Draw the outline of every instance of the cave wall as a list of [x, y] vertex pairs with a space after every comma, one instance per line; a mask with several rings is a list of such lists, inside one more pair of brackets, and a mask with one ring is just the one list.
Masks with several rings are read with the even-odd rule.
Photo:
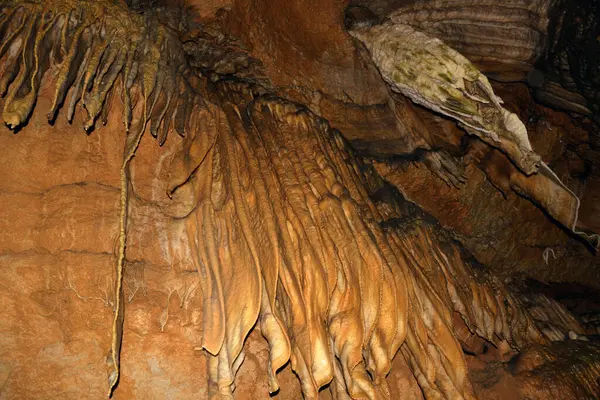
[[[456, 232], [461, 241], [480, 261], [499, 273], [525, 275], [547, 282], [565, 279], [584, 283], [597, 282], [599, 260], [589, 246], [556, 224], [543, 208], [513, 190], [513, 186], [541, 187], [543, 183], [531, 183], [511, 170], [511, 162], [500, 154], [489, 152], [466, 134], [456, 123], [394, 94], [384, 87], [365, 49], [343, 30], [344, 2], [320, 2], [321, 12], [313, 12], [315, 6], [299, 1], [288, 7], [269, 7], [263, 11], [259, 2], [237, 2], [232, 8], [225, 27], [246, 45], [250, 54], [263, 61], [278, 95], [302, 103], [337, 129], [364, 155], [373, 159], [376, 165], [399, 172], [383, 174], [409, 198], [422, 205], [448, 228]], [[550, 19], [555, 17], [562, 4], [540, 0], [486, 5], [473, 0], [456, 0], [451, 2], [416, 2], [356, 1], [349, 4], [368, 7], [381, 19], [393, 13], [392, 19], [418, 28], [429, 34], [440, 37], [464, 54], [491, 79], [495, 90], [510, 111], [515, 112], [526, 125], [534, 149], [581, 201], [578, 215], [580, 224], [589, 232], [598, 232], [597, 202], [600, 174], [595, 162], [598, 158], [597, 127], [591, 118], [536, 103], [541, 89], [529, 85], [546, 54], [555, 44], [546, 35]], [[337, 50], [333, 66], [319, 46]], [[582, 37], [593, 36], [594, 25], [590, 23], [578, 34]], [[440, 153], [448, 164], [431, 166], [431, 158], [439, 158]], [[518, 231], [509, 230], [515, 220], [522, 221]], [[289, 20], [296, 24], [296, 29], [286, 29]], [[453, 184], [462, 180], [463, 171], [466, 184]], [[493, 15], [487, 12], [489, 6], [495, 8]], [[567, 271], [565, 264], [577, 266]], [[583, 8], [575, 5], [568, 12]], [[552, 82], [550, 75], [541, 78]], [[557, 41], [559, 33], [551, 33]]]
[[[442, 134], [442, 151], [454, 154], [463, 146], [467, 153], [459, 158], [458, 167], [464, 174], [464, 181], [454, 185], [440, 178], [436, 172], [417, 159], [396, 159], [391, 162], [384, 158], [374, 156], [374, 164], [383, 177], [398, 186], [405, 195], [434, 215], [444, 226], [453, 231], [478, 260], [499, 274], [509, 277], [526, 276], [545, 282], [576, 281], [588, 285], [598, 282], [598, 259], [588, 247], [558, 225], [533, 202], [513, 191], [506, 172], [506, 161], [503, 155], [477, 141], [468, 141], [466, 145], [460, 129], [451, 122], [438, 117], [422, 130], [432, 135], [442, 127], [451, 133]], [[517, 113], [526, 124], [533, 147], [553, 169], [561, 179], [581, 200], [579, 216], [582, 225], [588, 226], [593, 231], [597, 231], [596, 201], [599, 177], [595, 164], [597, 152], [592, 144], [594, 131], [578, 117], [534, 103], [529, 89], [523, 84], [506, 84], [494, 83], [495, 91], [504, 99], [507, 107]], [[513, 172], [509, 173], [522, 182], [527, 180]], [[377, 154], [368, 149], [367, 154]], [[517, 227], [513, 221], [520, 221]]]
[[[43, 110], [51, 104], [50, 83], [38, 98], [39, 111], [34, 113], [28, 125], [16, 134], [0, 126], [0, 140], [5, 150], [1, 159], [0, 270], [2, 304], [0, 382], [3, 398], [101, 398], [106, 396], [108, 378], [106, 358], [110, 344], [114, 302], [115, 252], [119, 202], [119, 173], [125, 136], [117, 105], [106, 124], [88, 135], [83, 131], [84, 112], [77, 113], [72, 125], [60, 117], [53, 126], [48, 124]], [[189, 251], [183, 221], [173, 218], [173, 209], [165, 205], [168, 172], [176, 174], [170, 167], [180, 146], [175, 138], [160, 148], [149, 135], [142, 143], [132, 167], [135, 183], [128, 248], [129, 263], [125, 277], [127, 312], [122, 360], [122, 378], [114, 398], [204, 398], [208, 395], [205, 354], [200, 350], [202, 311], [201, 291], [195, 271], [189, 271]], [[255, 331], [248, 340], [246, 360], [236, 381], [241, 398], [262, 398], [268, 393], [265, 366], [269, 348]], [[298, 382], [289, 367], [280, 374], [281, 398], [292, 398], [300, 391]]]
[[[50, 127], [42, 114], [52, 105], [54, 81], [45, 78], [37, 99], [36, 110], [23, 128], [14, 133], [2, 126], [0, 137], [6, 156], [0, 160], [2, 204], [0, 238], [2, 295], [7, 305], [2, 327], [5, 352], [1, 362], [2, 393], [16, 398], [103, 396], [106, 392], [106, 351], [110, 346], [114, 302], [115, 239], [118, 231], [120, 170], [126, 138], [122, 122], [123, 109], [118, 101], [113, 104], [106, 123], [86, 135], [80, 127], [88, 120], [79, 108], [72, 125], [60, 117]], [[204, 164], [195, 174], [197, 162], [211, 152], [209, 159], [214, 162], [213, 140], [223, 128], [214, 114], [225, 116], [210, 105], [192, 116], [196, 135], [170, 136], [161, 148], [146, 134], [132, 162], [126, 269], [124, 280], [126, 308], [120, 382], [114, 398], [180, 398], [205, 396], [222, 383], [205, 381], [210, 369], [204, 350], [206, 299], [190, 249], [195, 248], [189, 234], [189, 217], [206, 195], [203, 172], [216, 173]], [[382, 176], [458, 234], [457, 238], [483, 262], [497, 268], [510, 267], [512, 277], [522, 273], [544, 280], [589, 278], [595, 264], [587, 257], [576, 274], [563, 275], [556, 258], [545, 257], [546, 249], [564, 246], [570, 238], [532, 204], [510, 192], [507, 200], [486, 179], [480, 168], [466, 166], [467, 184], [459, 190], [448, 187], [429, 169], [414, 163], [387, 164], [375, 159], [372, 163]], [[257, 58], [267, 59], [265, 67], [274, 80], [273, 90], [284, 98], [306, 99], [306, 87], [333, 94], [324, 101], [341, 122], [348, 115], [364, 123], [363, 132], [371, 126], [362, 119], [375, 109], [375, 121], [387, 113], [386, 129], [395, 124], [389, 120], [390, 101], [378, 80], [375, 90], [365, 90], [375, 81], [373, 67], [357, 67], [359, 58], [337, 22], [344, 4], [333, 4], [323, 19], [301, 18], [308, 5], [300, 4], [270, 14], [259, 2], [241, 2], [245, 7], [232, 14], [246, 23], [261, 18], [273, 37], [286, 36], [284, 49], [263, 46], [265, 41], [255, 33], [239, 32]], [[400, 264], [416, 275], [414, 298], [428, 298], [435, 291], [449, 311], [462, 312], [474, 331], [492, 341], [507, 333], [507, 319], [500, 315], [505, 296], [520, 305], [498, 281], [488, 277], [468, 290], [471, 267], [455, 257], [450, 265], [464, 275], [453, 280], [436, 269], [444, 264], [429, 258], [458, 254], [456, 250], [438, 249], [437, 239], [425, 222], [415, 233], [422, 246], [397, 232], [394, 223], [384, 237], [398, 239], [394, 252], [415, 248], [415, 261]], [[270, 124], [269, 118], [281, 120], [275, 132], [287, 135], [263, 145], [302, 149], [295, 135], [306, 135], [307, 140], [330, 140], [343, 156], [328, 166], [343, 169], [342, 181], [364, 209], [378, 210], [383, 226], [403, 214], [392, 208], [398, 199], [378, 204], [366, 190], [372, 180], [382, 185], [368, 163], [363, 165], [335, 130], [313, 128], [324, 122], [301, 107], [279, 100], [265, 100], [264, 107], [281, 106], [252, 122]], [[235, 379], [236, 398], [260, 398], [268, 394], [269, 347], [254, 329], [245, 344], [245, 359]], [[460, 328], [448, 311], [430, 311], [435, 307], [424, 300], [410, 311], [414, 322], [432, 343], [452, 343], [446, 350], [450, 355], [456, 340], [447, 330]], [[422, 395], [412, 372], [421, 366], [420, 354], [407, 344], [395, 360], [387, 380], [391, 398], [402, 392], [419, 399]], [[564, 336], [563, 326], [539, 333], [525, 311], [511, 339], [519, 344], [542, 341], [542, 334]], [[288, 365], [279, 375], [279, 398], [296, 398], [302, 387]], [[439, 386], [454, 385], [467, 396], [472, 395], [469, 382], [462, 388], [460, 375], [437, 361], [438, 379], [451, 379]], [[537, 110], [551, 120], [549, 130], [561, 128], [560, 138], [553, 138], [556, 146], [573, 126], [564, 121], [566, 115]], [[312, 38], [290, 36], [277, 23], [282, 13], [300, 25], [294, 32], [319, 32]], [[595, 228], [594, 206], [588, 205], [597, 196], [593, 191], [583, 191], [587, 225]], [[318, 187], [330, 177], [327, 165], [298, 171], [316, 176], [312, 182]], [[419, 323], [420, 308], [439, 316], [449, 328]], [[246, 104], [244, 87], [226, 92], [224, 103]], [[521, 231], [506, 233], [510, 219], [528, 217]], [[542, 155], [557, 160], [564, 151], [548, 147]], [[143, 104], [139, 100], [134, 107], [134, 126], [139, 125]], [[355, 234], [381, 235], [380, 227], [369, 226]], [[366, 250], [363, 242], [363, 258], [376, 257], [377, 251]], [[249, 189], [245, 199], [251, 205], [257, 193]], [[291, 66], [295, 60], [308, 60], [293, 67], [306, 71], [299, 75]], [[520, 248], [501, 255], [515, 240]], [[307, 100], [312, 110], [323, 115], [323, 109]], [[579, 171], [577, 157], [568, 173]], [[285, 178], [281, 166], [268, 166]], [[462, 373], [462, 356], [453, 359]], [[287, 89], [297, 84], [303, 88], [296, 93]], [[407, 106], [412, 116], [424, 112]], [[309, 168], [316, 161], [304, 153]], [[315, 224], [321, 232], [328, 232], [326, 225]], [[427, 272], [420, 276], [416, 265], [423, 266]], [[469, 297], [469, 291], [480, 292], [481, 297]], [[478, 145], [473, 145], [473, 158], [477, 158]], [[429, 203], [433, 198], [444, 198], [444, 202]], [[240, 255], [251, 265], [249, 253]], [[287, 180], [280, 191], [292, 188]], [[468, 207], [475, 198], [480, 207]], [[452, 293], [457, 287], [461, 292], [457, 299]], [[444, 121], [450, 132], [457, 127]], [[330, 46], [340, 53], [322, 51]], [[549, 144], [541, 139], [536, 149]], [[352, 222], [363, 221], [350, 213]], [[330, 42], [321, 43], [320, 36], [326, 36]], [[306, 385], [308, 374], [300, 371]], [[248, 181], [248, 171], [239, 174]], [[350, 92], [340, 90], [347, 83]], [[51, 67], [48, 76], [58, 73]]]
[[[28, 124], [16, 134], [4, 126], [0, 128], [2, 145], [7, 150], [1, 164], [2, 200], [1, 272], [3, 305], [2, 346], [6, 351], [0, 361], [2, 395], [11, 398], [56, 398], [105, 397], [107, 389], [107, 350], [110, 346], [114, 301], [115, 253], [119, 208], [119, 172], [125, 139], [119, 105], [115, 104], [106, 124], [87, 135], [81, 127], [85, 121], [83, 109], [76, 113], [72, 124], [59, 117], [53, 126], [48, 124], [43, 110], [52, 104], [51, 81], [40, 92], [37, 107]], [[133, 194], [130, 208], [126, 274], [124, 278], [126, 307], [120, 383], [112, 398], [207, 398], [209, 390], [207, 362], [202, 346], [202, 291], [196, 270], [191, 263], [190, 247], [185, 230], [186, 221], [180, 217], [196, 205], [189, 200], [189, 192], [169, 200], [166, 194], [170, 185], [190, 172], [181, 161], [181, 138], [174, 136], [160, 148], [149, 135], [142, 140], [132, 166]], [[269, 357], [268, 346], [256, 329], [250, 335], [245, 346], [245, 360], [236, 378], [236, 398], [248, 399], [268, 396], [267, 366]], [[420, 399], [422, 395], [405, 362], [399, 356], [388, 379], [391, 394]], [[278, 375], [281, 388], [275, 397], [284, 399], [298, 398], [300, 383], [288, 364]], [[203, 141], [198, 155], [206, 151], [211, 141]], [[204, 132], [209, 137], [215, 126], [206, 125]]]

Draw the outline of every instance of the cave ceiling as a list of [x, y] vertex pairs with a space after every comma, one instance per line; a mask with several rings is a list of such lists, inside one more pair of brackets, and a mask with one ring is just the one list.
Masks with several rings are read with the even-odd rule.
[[355, 0], [269, 2], [262, 0], [0, 0], [0, 105], [4, 126], [0, 130], [0, 291], [4, 313], [0, 327], [0, 398], [81, 398], [85, 392], [118, 398], [332, 398], [336, 399], [593, 398], [600, 396], [600, 131], [600, 1], [551, 0]]

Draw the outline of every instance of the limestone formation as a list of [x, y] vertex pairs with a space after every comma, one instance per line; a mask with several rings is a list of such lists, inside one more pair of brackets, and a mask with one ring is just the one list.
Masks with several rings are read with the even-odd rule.
[[[566, 227], [590, 241], [594, 247], [600, 246], [600, 238], [592, 232], [582, 230], [578, 226], [579, 199], [555, 174], [532, 148], [525, 125], [518, 116], [502, 107], [502, 99], [496, 96], [488, 80], [467, 58], [438, 39], [431, 37], [404, 24], [397, 22], [393, 13], [389, 20], [379, 25], [372, 26], [358, 25], [349, 32], [365, 44], [381, 74], [392, 90], [401, 93], [416, 103], [457, 120], [460, 126], [470, 134], [478, 136], [481, 140], [505, 153], [524, 175], [515, 172], [514, 180], [522, 180], [523, 184], [513, 184], [513, 188], [520, 194], [535, 201]], [[454, 168], [445, 168], [451, 173], [443, 175], [455, 181], [461, 178]], [[441, 171], [441, 164], [432, 170]]]
[[599, 110], [598, 71], [597, 59], [599, 50], [597, 36], [599, 29], [598, 18], [600, 11], [600, 7], [597, 1], [570, 1], [558, 0], [551, 3], [552, 7], [549, 13], [551, 19], [548, 34], [548, 42], [539, 63], [546, 77], [543, 85], [535, 91], [539, 99], [551, 104], [580, 113], [597, 116]]
[[547, 40], [547, 31], [549, 20], [549, 12], [552, 0], [540, 0], [528, 1], [512, 0], [500, 2], [492, 1], [464, 0], [442, 1], [419, 1], [401, 8], [388, 16], [394, 23], [407, 24], [431, 36], [442, 39], [447, 45], [455, 49], [466, 57], [480, 69], [493, 78], [505, 81], [524, 80], [542, 54]]
[[483, 141], [504, 151], [519, 168], [527, 175], [537, 173], [541, 161], [540, 156], [533, 151], [524, 125], [515, 114], [501, 107], [502, 100], [495, 95], [487, 78], [465, 57], [439, 40], [416, 30], [409, 26], [390, 21], [370, 28], [349, 31], [366, 45], [383, 78], [393, 90], [403, 94], [415, 102], [457, 120], [471, 134], [479, 136]]
[[[288, 362], [299, 379], [302, 396], [311, 399], [328, 389], [333, 398], [382, 399], [395, 397], [392, 368], [405, 364], [402, 380], [415, 381], [426, 399], [470, 399], [476, 397], [464, 350], [477, 339], [510, 355], [531, 347], [546, 355], [546, 362], [558, 362], [546, 345], [569, 338], [585, 342], [587, 332], [564, 307], [542, 295], [526, 296], [479, 265], [447, 229], [405, 197], [354, 151], [341, 132], [306, 107], [278, 96], [257, 62], [232, 40], [211, 30], [209, 25], [196, 25], [180, 11], [135, 13], [117, 1], [55, 0], [46, 2], [14, 1], [2, 3], [0, 62], [4, 122], [17, 133], [15, 141], [26, 137], [35, 112], [49, 103], [40, 101], [49, 84], [53, 93], [47, 118], [51, 123], [65, 115], [69, 122], [78, 120], [77, 103], [86, 111], [84, 128], [90, 135], [115, 135], [124, 145], [120, 168], [113, 171], [119, 186], [114, 231], [116, 271], [103, 303], [112, 306], [113, 316], [107, 393], [119, 396], [119, 383], [130, 379], [120, 363], [122, 349], [151, 326], [142, 313], [132, 313], [137, 322], [132, 337], [125, 331], [130, 310], [126, 306], [144, 286], [136, 272], [157, 259], [166, 262], [168, 271], [157, 279], [160, 289], [169, 295], [157, 328], [163, 331], [169, 322], [171, 295], [175, 293], [184, 314], [177, 317], [187, 333], [190, 349], [197, 345], [206, 361], [205, 373], [194, 378], [208, 380], [199, 397], [222, 398], [244, 397], [236, 389], [253, 334], [261, 334], [268, 346], [268, 365], [257, 364], [271, 394], [281, 390], [280, 371]], [[502, 108], [486, 78], [455, 51], [404, 26], [386, 27], [410, 36], [421, 48], [427, 39], [434, 56], [445, 56], [450, 75], [430, 92], [410, 91], [411, 81], [394, 82], [430, 107], [459, 119], [470, 130], [509, 154], [523, 172], [534, 175], [540, 162], [518, 117]], [[595, 377], [600, 351], [592, 343], [586, 348], [591, 357], [560, 380], [574, 393], [600, 394]], [[403, 62], [403, 74], [414, 73], [413, 60], [398, 48], [397, 59]], [[123, 132], [107, 132], [95, 122], [109, 123], [121, 116]], [[385, 79], [396, 79], [382, 67], [386, 61], [374, 46], [371, 50]], [[143, 135], [148, 130], [162, 148], [144, 146]], [[65, 278], [69, 289], [85, 302], [93, 297], [81, 294], [71, 280]], [[18, 250], [29, 242], [6, 235], [6, 240]], [[520, 372], [540, 367], [523, 361]], [[563, 209], [561, 204], [543, 204], [546, 209]], [[177, 353], [165, 364], [183, 362]], [[149, 365], [157, 361], [144, 353]]]

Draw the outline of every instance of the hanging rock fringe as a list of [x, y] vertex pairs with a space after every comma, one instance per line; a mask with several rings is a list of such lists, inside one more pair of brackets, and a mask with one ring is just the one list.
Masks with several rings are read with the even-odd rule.
[[86, 110], [87, 118], [83, 129], [91, 132], [100, 116], [105, 125], [115, 87], [121, 86], [123, 100], [123, 123], [128, 134], [132, 125], [132, 113], [137, 100], [130, 97], [134, 85], [143, 100], [142, 122], [126, 142], [120, 176], [120, 207], [117, 266], [115, 288], [115, 317], [113, 325], [112, 344], [108, 359], [110, 395], [119, 377], [119, 355], [122, 338], [123, 315], [122, 282], [127, 230], [127, 208], [129, 184], [129, 166], [148, 123], [151, 119], [151, 132], [161, 145], [166, 141], [174, 113], [182, 123], [175, 125], [176, 131], [183, 137], [189, 128], [185, 123], [193, 109], [201, 100], [194, 91], [188, 90], [190, 84], [185, 75], [190, 73], [183, 68], [187, 63], [178, 37], [168, 32], [166, 28], [151, 17], [131, 13], [124, 4], [108, 1], [18, 1], [5, 3], [1, 7], [0, 27], [1, 43], [0, 94], [5, 97], [2, 118], [11, 129], [16, 129], [26, 123], [34, 107], [42, 79], [52, 66], [57, 66], [56, 87], [50, 111], [47, 115], [49, 122], [53, 122], [60, 108], [65, 106], [68, 120], [72, 122], [78, 102]]
[[[405, 358], [427, 398], [474, 398], [461, 345], [455, 334], [455, 312], [471, 332], [497, 345], [507, 343], [514, 347], [549, 341], [515, 295], [497, 279], [477, 272], [465, 262], [457, 245], [439, 233], [444, 231], [415, 206], [396, 195], [379, 197], [387, 188], [374, 171], [355, 156], [338, 131], [302, 107], [269, 95], [265, 88], [238, 77], [249, 64], [242, 54], [228, 51], [201, 52], [207, 42], [186, 41], [185, 50], [174, 30], [150, 16], [131, 13], [123, 4], [106, 0], [58, 0], [54, 1], [13, 1], [0, 5], [0, 92], [4, 97], [3, 120], [13, 129], [25, 124], [34, 107], [44, 73], [57, 66], [56, 89], [48, 119], [52, 122], [63, 107], [70, 122], [78, 102], [87, 111], [86, 130], [91, 130], [99, 118], [106, 122], [110, 100], [118, 86], [123, 100], [123, 123], [128, 134], [120, 174], [120, 209], [114, 319], [109, 366], [109, 394], [118, 380], [124, 311], [122, 285], [125, 254], [130, 163], [147, 127], [162, 146], [172, 128], [182, 136], [190, 135], [184, 147], [202, 139], [199, 125], [191, 122], [205, 104], [211, 108], [217, 131], [214, 142], [187, 180], [194, 180], [204, 195], [185, 223], [193, 257], [189, 261], [201, 276], [203, 297], [203, 347], [207, 353], [211, 397], [233, 397], [235, 376], [244, 359], [243, 344], [255, 325], [269, 343], [269, 390], [278, 390], [277, 371], [288, 362], [301, 380], [304, 397], [317, 398], [319, 389], [330, 384], [336, 398], [389, 398], [386, 380], [393, 359], [399, 352]], [[144, 101], [140, 118], [132, 118], [138, 101]], [[562, 326], [556, 326], [551, 335], [559, 338]], [[219, 71], [235, 77], [221, 80]]]

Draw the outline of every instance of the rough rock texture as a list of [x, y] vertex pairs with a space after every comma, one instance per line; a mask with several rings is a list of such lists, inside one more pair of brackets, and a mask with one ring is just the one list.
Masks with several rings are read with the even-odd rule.
[[279, 2], [273, 3], [254, 0], [236, 1], [231, 11], [231, 34], [241, 39], [246, 45], [253, 56], [263, 61], [264, 66], [275, 86], [294, 95], [294, 91], [304, 92], [308, 90], [316, 95], [320, 93], [331, 96], [335, 99], [360, 104], [368, 104], [379, 103], [387, 97], [387, 91], [373, 66], [363, 62], [351, 39], [343, 30], [343, 24], [345, 1], [337, 0], [317, 3], [310, 1]]
[[254, 58], [261, 60], [276, 92], [282, 97], [306, 105], [310, 110], [327, 119], [334, 128], [342, 130], [347, 138], [359, 138], [366, 136], [397, 136], [393, 111], [388, 105], [389, 99], [388, 90], [363, 48], [355, 46], [353, 38], [345, 32], [343, 24], [346, 1], [332, 0], [317, 3], [313, 1], [267, 2], [260, 0], [239, 0], [233, 4], [222, 26], [233, 36], [239, 38]]
[[[381, 158], [374, 164], [384, 178], [394, 184], [409, 198], [422, 206], [444, 225], [456, 233], [457, 237], [475, 256], [479, 261], [501, 274], [522, 273], [543, 281], [577, 281], [587, 285], [596, 283], [598, 260], [586, 247], [567, 235], [543, 213], [536, 210], [536, 206], [521, 196], [522, 192], [513, 190], [515, 185], [524, 180], [503, 154], [477, 141], [461, 142], [462, 133], [455, 125], [445, 120], [442, 124], [444, 130], [437, 128], [438, 135], [432, 134], [439, 124], [418, 125], [430, 132], [426, 137], [446, 154], [459, 156], [446, 158], [448, 164], [429, 167], [417, 159], [402, 160], [386, 163]], [[581, 225], [592, 231], [597, 231], [595, 194], [599, 175], [590, 160], [596, 160], [596, 151], [590, 147], [591, 135], [582, 124], [568, 115], [533, 103], [529, 91], [522, 85], [495, 86], [495, 90], [506, 100], [507, 108], [518, 112], [522, 120], [526, 122], [532, 144], [568, 187], [582, 199], [579, 216]], [[513, 220], [519, 220], [518, 228], [514, 227]], [[461, 148], [466, 149], [466, 155], [460, 154]], [[454, 178], [457, 173], [464, 183]], [[511, 181], [510, 176], [519, 179], [515, 182]], [[563, 268], [564, 264], [573, 266], [568, 269]]]
[[571, 381], [572, 376], [578, 375], [577, 371], [590, 361], [589, 355], [597, 351], [597, 343], [591, 343], [579, 341], [572, 341], [561, 344], [556, 343], [548, 348], [535, 346], [527, 348], [517, 357], [508, 362], [503, 362], [497, 351], [491, 349], [482, 357], [469, 357], [469, 362], [472, 381], [480, 383], [476, 386], [478, 398], [495, 400], [510, 399], [526, 399], [572, 398], [591, 399], [597, 398], [599, 366], [597, 360], [592, 361], [593, 367], [585, 370], [588, 377], [588, 384], [580, 385]]
[[368, 29], [351, 30], [351, 34], [361, 40], [367, 47], [384, 80], [390, 85], [391, 89], [404, 95], [414, 102], [458, 121], [461, 127], [471, 134], [477, 136], [487, 143], [502, 150], [527, 175], [536, 174], [540, 166], [540, 156], [533, 151], [524, 125], [515, 114], [502, 107], [502, 99], [496, 96], [488, 80], [469, 60], [440, 40], [417, 31], [408, 25], [395, 22], [392, 20]]
[[434, 0], [432, 1], [418, 1], [406, 6], [400, 7], [392, 13], [387, 12], [392, 21], [397, 23], [408, 24], [434, 37], [438, 37], [465, 56], [479, 68], [492, 78], [504, 81], [524, 80], [543, 51], [547, 38], [547, 30], [551, 0], [511, 0], [502, 2], [473, 0]]
[[598, 75], [599, 71], [598, 60], [600, 53], [600, 46], [597, 39], [600, 32], [600, 25], [598, 21], [600, 13], [600, 1], [569, 1], [559, 0], [554, 2], [549, 14], [551, 19], [548, 34], [548, 43], [543, 55], [538, 62], [539, 68], [547, 74], [544, 83], [536, 92], [537, 98], [550, 104], [585, 114], [593, 114], [597, 116], [600, 110], [599, 85]]

